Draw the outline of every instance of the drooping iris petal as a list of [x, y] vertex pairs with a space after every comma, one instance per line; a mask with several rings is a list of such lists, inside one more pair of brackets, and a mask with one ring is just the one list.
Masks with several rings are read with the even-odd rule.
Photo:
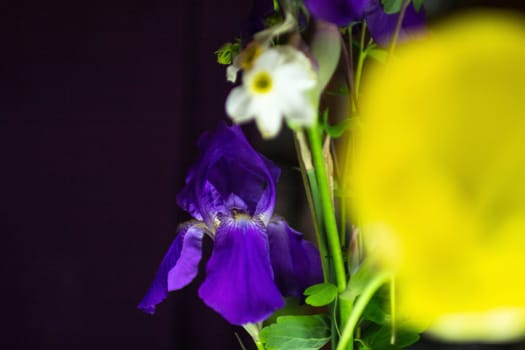
[[254, 214], [259, 200], [264, 192], [267, 185], [267, 174], [255, 171], [241, 162], [230, 156], [225, 156], [220, 159], [210, 167], [207, 178], [209, 182], [215, 185], [228, 208], [230, 212], [233, 209], [241, 209], [237, 206], [231, 207], [228, 200], [233, 193], [237, 198], [236, 203], [241, 201], [245, 204], [241, 207], [245, 208], [250, 215]]
[[247, 205], [249, 214], [262, 216], [263, 221], [268, 222], [273, 212], [275, 201], [275, 183], [279, 174], [279, 169], [270, 161], [266, 159], [255, 151], [248, 142], [238, 126], [228, 127], [225, 123], [221, 123], [215, 133], [207, 133], [198, 141], [202, 154], [196, 165], [192, 169], [186, 180], [186, 185], [177, 197], [178, 204], [194, 216], [204, 221], [209, 228], [214, 226], [217, 213], [225, 214], [231, 208], [227, 207], [232, 192]]
[[[369, 31], [375, 42], [382, 46], [387, 46], [390, 42], [396, 26], [399, 17], [399, 13], [393, 14], [386, 14], [379, 4], [376, 9], [368, 14], [367, 14], [366, 19]], [[402, 40], [409, 36], [411, 32], [418, 32], [424, 28], [425, 20], [424, 10], [422, 8], [418, 13], [415, 9], [412, 2], [407, 8], [404, 16], [402, 26], [399, 35], [399, 40]]]
[[232, 324], [240, 325], [248, 323], [254, 323], [264, 320], [276, 310], [283, 306], [284, 302], [273, 280], [273, 274], [270, 260], [266, 229], [263, 224], [240, 214], [237, 218], [227, 218], [217, 229], [213, 252], [207, 266], [207, 276], [199, 290], [199, 295], [205, 303], [219, 313]]
[[323, 275], [320, 257], [318, 250], [312, 243], [304, 239], [302, 234], [288, 226], [284, 219], [278, 218], [274, 218], [270, 223], [268, 227], [268, 233], [270, 248], [270, 255], [275, 277], [274, 278], [283, 295], [288, 296], [301, 297], [305, 289], [309, 286], [323, 282]]
[[163, 259], [152, 284], [146, 295], [139, 304], [138, 308], [150, 314], [154, 313], [156, 305], [163, 301], [166, 297], [169, 291], [171, 291], [182, 288], [191, 282], [197, 274], [198, 270], [198, 265], [201, 258], [202, 239], [206, 229], [200, 223], [190, 223], [183, 227], [171, 245]]
[[310, 12], [313, 16], [338, 25], [339, 26], [345, 26], [354, 21], [359, 21], [363, 19], [365, 12], [370, 5], [371, 0], [305, 0], [305, 4]]

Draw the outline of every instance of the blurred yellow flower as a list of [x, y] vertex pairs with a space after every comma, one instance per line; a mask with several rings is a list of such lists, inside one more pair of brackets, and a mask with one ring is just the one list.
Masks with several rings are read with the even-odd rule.
[[429, 332], [446, 339], [464, 341], [498, 341], [515, 339], [525, 335], [525, 21], [510, 14], [491, 13], [470, 14], [448, 21], [434, 30], [427, 39], [400, 48], [389, 64], [371, 71], [362, 94], [361, 110], [363, 125], [358, 136], [350, 181], [353, 211], [363, 228], [369, 257], [396, 273], [399, 312], [408, 316], [414, 325], [429, 325]]

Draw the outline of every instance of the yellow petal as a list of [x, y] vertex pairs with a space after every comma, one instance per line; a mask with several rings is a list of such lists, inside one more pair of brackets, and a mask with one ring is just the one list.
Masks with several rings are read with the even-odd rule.
[[361, 105], [363, 126], [358, 136], [355, 161], [349, 181], [354, 195], [351, 205], [363, 228], [369, 256], [398, 275], [400, 313], [408, 314], [414, 325], [430, 324], [430, 331], [442, 338], [456, 340], [500, 341], [525, 336], [525, 174], [525, 23], [523, 19], [506, 13], [480, 13], [450, 19], [430, 33], [427, 39], [401, 47], [389, 64], [372, 70], [364, 84]]

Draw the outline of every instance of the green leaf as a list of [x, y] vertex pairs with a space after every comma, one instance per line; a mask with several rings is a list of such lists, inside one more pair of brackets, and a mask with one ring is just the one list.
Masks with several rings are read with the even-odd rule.
[[352, 275], [349, 282], [346, 290], [341, 294], [349, 299], [355, 300], [356, 297], [362, 293], [362, 292], [368, 284], [370, 280], [374, 277], [375, 271], [370, 267], [368, 263], [364, 262]]
[[330, 327], [328, 318], [323, 315], [312, 315], [308, 316], [283, 316], [278, 318], [276, 323], [262, 329], [260, 333], [260, 340], [268, 350], [317, 350], [324, 346], [330, 339]]
[[360, 340], [361, 343], [372, 349], [393, 350], [399, 350], [407, 347], [418, 341], [420, 337], [418, 333], [404, 329], [397, 329], [396, 332], [395, 343], [391, 345], [392, 330], [389, 325], [384, 325], [382, 326], [373, 324], [364, 331]]
[[265, 28], [269, 28], [273, 26], [277, 25], [283, 22], [283, 19], [279, 12], [275, 13], [273, 13], [264, 18], [264, 26]]
[[345, 85], [344, 85], [335, 90], [325, 90], [325, 94], [327, 95], [336, 96], [345, 96], [349, 94], [350, 92], [347, 86]]
[[325, 128], [326, 133], [332, 138], [338, 138], [342, 136], [344, 132], [352, 127], [354, 123], [354, 118], [347, 118], [334, 125], [332, 125], [326, 124], [324, 130]]
[[353, 127], [358, 119], [354, 118], [346, 118], [334, 125], [330, 125], [328, 121], [328, 110], [325, 110], [322, 116], [322, 126], [324, 130], [331, 138], [335, 139], [341, 137], [345, 131]]
[[265, 324], [271, 324], [276, 322], [277, 318], [284, 316], [295, 315], [307, 315], [312, 313], [312, 308], [309, 306], [301, 302], [298, 298], [294, 297], [286, 297], [285, 300], [285, 306], [282, 308], [276, 311], [266, 320], [265, 319]]
[[385, 13], [389, 14], [393, 14], [401, 12], [400, 11], [403, 0], [381, 0]]
[[351, 313], [353, 308], [354, 303], [357, 298], [363, 291], [368, 284], [371, 279], [373, 279], [375, 270], [374, 271], [365, 260], [361, 265], [352, 275], [345, 291], [341, 293], [338, 300], [339, 302], [341, 313], [341, 324], [345, 324], [347, 319]]
[[308, 297], [305, 300], [306, 304], [314, 306], [322, 306], [327, 305], [334, 301], [337, 295], [337, 287], [330, 283], [324, 283], [318, 284], [312, 286], [308, 288], [304, 291], [304, 295]]
[[387, 59], [388, 55], [388, 51], [377, 47], [373, 47], [375, 48], [369, 48], [367, 51], [367, 55], [379, 62], [381, 63], [385, 63]]
[[412, 0], [413, 4], [414, 7], [417, 12], [419, 12], [422, 6], [423, 6], [424, 0]]
[[385, 285], [376, 292], [365, 309], [363, 313], [363, 319], [373, 322], [380, 325], [391, 325], [392, 320], [390, 313], [390, 285]]
[[233, 43], [229, 42], [222, 45], [219, 49], [215, 51], [215, 53], [217, 57], [217, 62], [220, 64], [224, 65], [228, 65], [232, 64], [233, 58], [234, 57], [239, 54], [240, 50], [240, 40], [238, 37]]

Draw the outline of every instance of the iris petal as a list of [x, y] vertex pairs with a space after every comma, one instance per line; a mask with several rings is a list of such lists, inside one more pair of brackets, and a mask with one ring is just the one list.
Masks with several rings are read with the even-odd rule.
[[[393, 14], [386, 14], [380, 5], [375, 10], [369, 13], [366, 17], [366, 19], [370, 33], [375, 42], [382, 46], [387, 46], [390, 42], [398, 20], [399, 13]], [[399, 36], [400, 41], [406, 38], [411, 32], [416, 32], [424, 28], [425, 18], [424, 10], [422, 9], [418, 13], [414, 7], [411, 3], [406, 10]]]
[[301, 297], [305, 289], [309, 286], [323, 282], [323, 276], [321, 262], [319, 253], [316, 247], [310, 242], [304, 239], [302, 233], [294, 230], [281, 218], [276, 218], [271, 221], [268, 227], [268, 231], [271, 261], [275, 276], [275, 280], [282, 294], [286, 296], [290, 296]]
[[253, 221], [247, 217], [235, 218], [228, 218], [218, 227], [212, 255], [207, 265], [207, 276], [199, 290], [199, 295], [207, 305], [219, 313], [230, 323], [240, 325], [259, 322], [265, 319], [275, 311], [283, 306], [284, 302], [273, 280], [273, 273], [270, 261], [266, 230], [261, 222]]
[[345, 26], [354, 21], [358, 21], [363, 19], [365, 10], [370, 6], [371, 0], [305, 0], [305, 3], [310, 13], [316, 17], [335, 24], [339, 26]]
[[195, 217], [204, 221], [210, 228], [214, 226], [217, 213], [224, 213], [230, 194], [234, 193], [247, 204], [249, 214], [258, 215], [267, 223], [272, 215], [275, 203], [275, 185], [279, 172], [278, 168], [254, 150], [244, 136], [238, 126], [228, 127], [225, 123], [221, 123], [215, 133], [205, 134], [199, 141], [199, 147], [202, 151], [202, 155], [187, 177], [185, 186], [177, 198], [178, 204], [189, 212]]
[[198, 273], [198, 267], [201, 257], [202, 240], [205, 230], [200, 223], [192, 223], [185, 226], [179, 233], [168, 250], [161, 263], [157, 273], [151, 286], [147, 293], [137, 307], [147, 313], [153, 314], [157, 305], [165, 299], [169, 291], [171, 291], [182, 288], [191, 282]]

